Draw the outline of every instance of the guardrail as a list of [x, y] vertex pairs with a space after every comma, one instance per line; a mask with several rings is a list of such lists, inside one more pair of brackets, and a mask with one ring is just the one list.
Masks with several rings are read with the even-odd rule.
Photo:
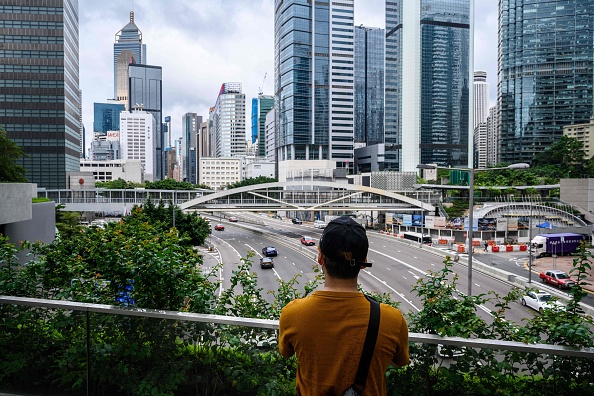
[[[273, 320], [237, 317], [163, 310], [135, 308], [123, 308], [118, 306], [75, 302], [60, 300], [53, 300], [7, 296], [0, 296], [0, 303], [54, 309], [71, 310], [116, 315], [134, 316], [139, 317], [208, 323], [278, 330], [278, 320]], [[528, 344], [521, 342], [505, 341], [485, 339], [470, 339], [458, 337], [442, 337], [437, 335], [420, 333], [409, 333], [409, 342], [414, 343], [439, 344], [456, 347], [483, 348], [505, 351], [545, 354], [583, 358], [594, 359], [594, 348], [578, 348], [569, 346], [542, 344]]]

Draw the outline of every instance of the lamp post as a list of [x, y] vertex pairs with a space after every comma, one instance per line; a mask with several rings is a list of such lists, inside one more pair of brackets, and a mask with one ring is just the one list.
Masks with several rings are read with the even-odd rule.
[[508, 169], [524, 169], [529, 168], [529, 164], [525, 163], [515, 163], [517, 164], [512, 164], [506, 167], [490, 168], [482, 169], [466, 168], [440, 167], [435, 165], [421, 164], [416, 165], [418, 169], [440, 169], [457, 170], [469, 172], [469, 221], [467, 237], [468, 235], [468, 276], [468, 296], [472, 296], [472, 274], [473, 252], [472, 238], [473, 234], [473, 217], [474, 195], [474, 175], [475, 171], [480, 172], [484, 171]]

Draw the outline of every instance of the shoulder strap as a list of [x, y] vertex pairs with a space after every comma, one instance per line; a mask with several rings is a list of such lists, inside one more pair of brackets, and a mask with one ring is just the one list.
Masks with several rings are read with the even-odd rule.
[[368, 327], [362, 353], [354, 383], [362, 392], [365, 388], [365, 385], [377, 338], [380, 320], [380, 305], [377, 301], [370, 297], [366, 296], [370, 303], [370, 314]]

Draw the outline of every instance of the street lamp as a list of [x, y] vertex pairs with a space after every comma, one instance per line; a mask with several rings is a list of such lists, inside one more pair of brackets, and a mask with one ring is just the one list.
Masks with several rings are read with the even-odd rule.
[[525, 163], [515, 163], [517, 164], [512, 164], [506, 167], [490, 168], [483, 169], [465, 168], [441, 167], [434, 165], [421, 164], [417, 165], [417, 169], [443, 169], [464, 171], [469, 172], [469, 209], [468, 234], [467, 232], [468, 240], [468, 296], [472, 296], [472, 273], [473, 251], [472, 239], [473, 229], [474, 183], [474, 175], [475, 171], [478, 172], [494, 170], [511, 169], [524, 169], [529, 168], [529, 164]]

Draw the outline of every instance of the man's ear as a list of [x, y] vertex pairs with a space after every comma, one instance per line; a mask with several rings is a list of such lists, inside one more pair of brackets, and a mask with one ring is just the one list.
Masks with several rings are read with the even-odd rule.
[[322, 253], [320, 252], [322, 251], [318, 251], [318, 255], [317, 260], [318, 264], [323, 266], [324, 264], [324, 257]]

